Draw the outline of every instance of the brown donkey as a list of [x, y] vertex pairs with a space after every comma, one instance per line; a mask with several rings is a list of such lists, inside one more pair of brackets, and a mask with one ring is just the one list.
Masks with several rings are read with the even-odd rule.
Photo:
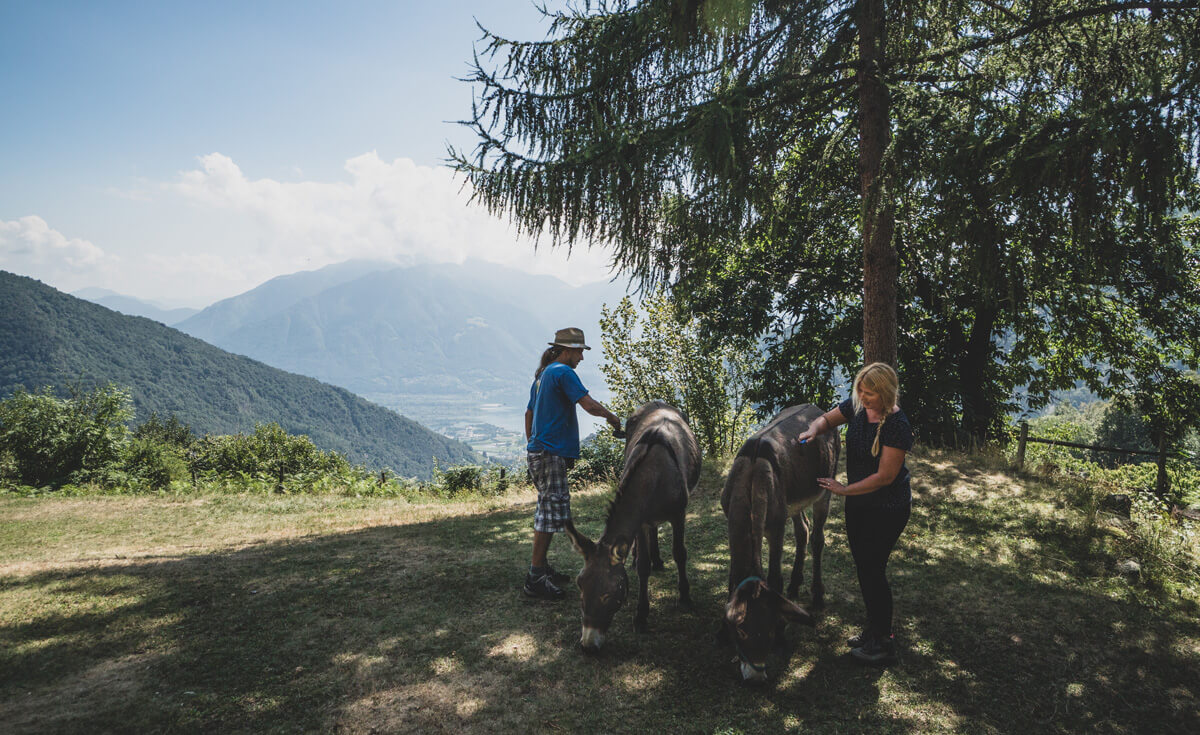
[[[625, 466], [616, 494], [610, 505], [604, 532], [598, 542], [592, 542], [567, 523], [566, 530], [575, 547], [585, 558], [584, 568], [576, 579], [581, 591], [582, 624], [581, 645], [587, 651], [599, 651], [614, 616], [626, 599], [627, 587], [625, 560], [635, 541], [639, 550], [651, 550], [650, 537], [656, 535], [658, 523], [670, 522], [673, 532], [673, 556], [677, 566], [680, 604], [690, 605], [684, 541], [684, 525], [688, 498], [699, 478], [701, 455], [695, 436], [679, 410], [661, 401], [653, 401], [642, 406], [626, 422]], [[652, 553], [636, 553], [635, 558], [639, 580], [639, 595], [634, 627], [637, 632], [645, 632], [649, 608], [647, 588]]]
[[[824, 588], [821, 579], [821, 557], [824, 545], [824, 524], [829, 511], [830, 493], [817, 485], [818, 477], [833, 477], [840, 447], [832, 431], [801, 445], [796, 437], [825, 412], [810, 404], [786, 408], [743, 444], [726, 479], [721, 501], [728, 521], [730, 552], [729, 597], [724, 622], [724, 632], [737, 648], [743, 680], [758, 681], [766, 680], [765, 662], [773, 637], [781, 641], [786, 620], [814, 624], [811, 614], [779, 593], [782, 589], [781, 561], [786, 520], [792, 518], [796, 543], [796, 555], [787, 594], [794, 598], [802, 585], [805, 547], [810, 540], [813, 560], [811, 596], [813, 606], [823, 605]], [[769, 548], [768, 572], [763, 580], [762, 545], [765, 537]], [[804, 509], [813, 507], [811, 534]]]

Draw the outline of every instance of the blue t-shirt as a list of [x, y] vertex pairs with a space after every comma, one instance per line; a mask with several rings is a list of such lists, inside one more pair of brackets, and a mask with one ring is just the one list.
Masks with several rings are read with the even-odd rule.
[[[866, 410], [855, 412], [852, 400], [847, 399], [837, 407], [848, 422], [846, 437], [846, 459], [848, 484], [853, 484], [877, 472], [880, 458], [870, 453], [879, 427], [878, 422], [869, 422]], [[910, 474], [905, 463], [890, 484], [867, 494], [845, 497], [847, 507], [864, 507], [903, 508], [911, 503]], [[880, 434], [880, 444], [908, 452], [913, 444], [912, 427], [906, 414], [899, 409], [887, 416]]]
[[555, 362], [545, 368], [539, 379], [532, 384], [527, 408], [533, 411], [532, 433], [526, 451], [542, 451], [568, 458], [576, 458], [580, 456], [578, 423], [576, 413], [576, 403], [588, 393], [573, 368], [563, 363]]

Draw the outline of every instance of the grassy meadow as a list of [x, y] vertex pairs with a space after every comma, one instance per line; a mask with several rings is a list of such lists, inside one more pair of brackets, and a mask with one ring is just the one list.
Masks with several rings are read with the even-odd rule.
[[[719, 502], [722, 468], [709, 466], [692, 502], [687, 530], [694, 609], [676, 607], [674, 563], [651, 578], [650, 633], [632, 633], [633, 600], [620, 611], [604, 654], [586, 657], [578, 650], [579, 614], [575, 595], [560, 603], [525, 600], [518, 591], [528, 556], [534, 494], [524, 487], [497, 498], [418, 502], [403, 498], [249, 494], [0, 498], [0, 723], [4, 732], [454, 732], [903, 733], [1200, 732], [1200, 583], [1148, 588], [1117, 573], [1124, 533], [1053, 480], [1012, 476], [998, 459], [921, 450], [913, 455], [915, 511], [891, 563], [902, 661], [892, 668], [866, 668], [850, 660], [844, 642], [864, 616], [837, 501], [827, 530], [826, 579], [828, 603], [816, 628], [789, 627], [788, 645], [769, 661], [770, 684], [760, 689], [739, 684], [732, 651], [712, 641], [724, 600], [727, 548]], [[599, 485], [575, 493], [573, 507], [581, 530], [599, 536], [610, 490]], [[578, 570], [580, 562], [563, 537], [550, 550], [559, 570]]]

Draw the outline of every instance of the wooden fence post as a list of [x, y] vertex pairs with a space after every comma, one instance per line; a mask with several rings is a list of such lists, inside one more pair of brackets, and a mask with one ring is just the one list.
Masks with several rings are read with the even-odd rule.
[[1025, 457], [1026, 447], [1028, 436], [1028, 424], [1025, 420], [1020, 423], [1020, 429], [1016, 463], [1017, 470], [1023, 469]]
[[1167, 446], [1166, 431], [1160, 435], [1158, 450], [1156, 489], [1156, 495], [1160, 498], [1165, 498], [1169, 489], [1169, 479], [1166, 470]]

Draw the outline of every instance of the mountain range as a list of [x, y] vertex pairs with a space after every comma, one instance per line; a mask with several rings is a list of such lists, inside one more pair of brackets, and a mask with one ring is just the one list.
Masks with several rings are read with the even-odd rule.
[[167, 325], [172, 325], [197, 313], [200, 309], [190, 308], [168, 308], [156, 303], [121, 294], [107, 289], [91, 287], [79, 290], [71, 293], [72, 296], [96, 303], [123, 314], [148, 318]]
[[[551, 276], [533, 275], [481, 261], [399, 267], [370, 261], [351, 261], [316, 270], [278, 277], [238, 296], [223, 300], [176, 324], [176, 328], [236, 354], [337, 385], [438, 428], [473, 419], [499, 421], [514, 429], [519, 426], [536, 361], [558, 327], [581, 326], [593, 348], [579, 368], [580, 377], [600, 401], [608, 397], [599, 368], [599, 318], [602, 304], [614, 305], [626, 293], [623, 283], [601, 282], [575, 287]], [[491, 416], [478, 412], [483, 405], [498, 407]]]
[[291, 433], [308, 435], [319, 447], [344, 453], [352, 461], [389, 468], [406, 476], [429, 476], [435, 456], [443, 465], [471, 461], [475, 458], [469, 446], [434, 433], [416, 422], [343, 389], [225, 351], [147, 318], [123, 315], [99, 305], [60, 292], [33, 279], [0, 271], [0, 398], [11, 394], [18, 385], [33, 391], [49, 385], [61, 390], [69, 383], [88, 385], [110, 381], [130, 390], [138, 417], [175, 414], [199, 433], [252, 432], [256, 423], [276, 422]]

